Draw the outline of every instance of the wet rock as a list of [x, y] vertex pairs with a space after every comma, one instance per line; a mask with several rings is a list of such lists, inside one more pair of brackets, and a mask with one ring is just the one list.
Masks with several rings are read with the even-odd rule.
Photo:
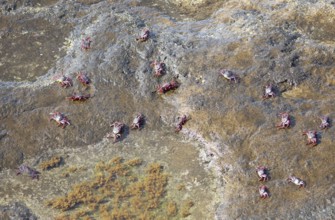
[[17, 202], [15, 203], [4, 206], [0, 206], [0, 219], [5, 220], [16, 220], [20, 219], [29, 220], [37, 220], [38, 218], [32, 213], [30, 209], [25, 206], [25, 204]]
[[[332, 128], [322, 133], [321, 143], [314, 148], [308, 148], [301, 133], [304, 129], [317, 129], [320, 123], [318, 115], [330, 115], [333, 119], [334, 79], [334, 47], [332, 43], [333, 9], [329, 1], [257, 1], [175, 1], [57, 1], [38, 9], [36, 14], [31, 12], [31, 6], [24, 6], [1, 15], [0, 25], [1, 49], [3, 55], [0, 59], [1, 83], [0, 109], [1, 131], [7, 131], [0, 139], [1, 168], [9, 175], [5, 168], [13, 168], [24, 160], [34, 164], [42, 154], [56, 155], [57, 150], [73, 154], [72, 163], [88, 164], [103, 155], [106, 160], [110, 155], [138, 153], [150, 160], [161, 160], [174, 171], [196, 174], [201, 171], [192, 169], [193, 165], [184, 170], [185, 161], [193, 161], [201, 170], [206, 188], [199, 190], [207, 195], [205, 203], [210, 204], [210, 212], [197, 205], [195, 219], [207, 219], [266, 218], [312, 218], [323, 212], [318, 206], [333, 196], [331, 179], [335, 174], [329, 163], [334, 158]], [[142, 112], [146, 118], [145, 126], [139, 131], [127, 130], [120, 142], [113, 144], [104, 139], [112, 121], [120, 121], [130, 125], [136, 112]], [[59, 190], [65, 193], [68, 189], [59, 178], [61, 169], [53, 169], [40, 177], [47, 182], [27, 183], [27, 189], [38, 187], [51, 190], [55, 195]], [[259, 183], [254, 170], [260, 164], [271, 168], [271, 180], [267, 182], [272, 196], [265, 202], [260, 202], [257, 190]], [[291, 172], [304, 178], [309, 183], [305, 190], [293, 191], [284, 181]], [[64, 129], [49, 121], [50, 112], [62, 111], [72, 123]], [[294, 121], [290, 129], [279, 130], [274, 127], [278, 122], [278, 114], [288, 110]], [[180, 85], [177, 89], [161, 95], [157, 94], [157, 85], [176, 79]], [[160, 77], [154, 77], [150, 63], [154, 60], [165, 61], [166, 73]], [[189, 115], [193, 118], [186, 124], [178, 135], [174, 133], [175, 118], [183, 114]], [[236, 72], [240, 78], [239, 83], [229, 83], [218, 74], [224, 68]], [[59, 86], [54, 78], [58, 73], [73, 78], [73, 86], [66, 89]], [[91, 98], [81, 103], [70, 102], [66, 98], [74, 93], [90, 94]], [[86, 72], [92, 81], [89, 86], [82, 85], [76, 78], [77, 71]], [[271, 83], [275, 88], [275, 97], [263, 101], [264, 86]], [[142, 28], [149, 28], [151, 35], [146, 42], [135, 41]], [[89, 37], [93, 40], [90, 49], [82, 51], [80, 45], [83, 37]], [[7, 178], [5, 186], [20, 185], [20, 179]], [[7, 187], [6, 192], [31, 194], [26, 190]], [[39, 216], [45, 217], [45, 210], [34, 207]], [[198, 180], [192, 180], [188, 189], [194, 188]], [[32, 199], [37, 200], [45, 195], [41, 192]], [[85, 179], [87, 175], [82, 171], [80, 178]], [[314, 166], [307, 166], [305, 161], [309, 161]], [[312, 193], [314, 202], [308, 202]], [[76, 181], [75, 176], [66, 183]], [[321, 182], [325, 175], [329, 180]], [[187, 142], [187, 152], [183, 147]], [[50, 184], [57, 180], [59, 184]], [[331, 209], [330, 205], [323, 209]]]
[[24, 158], [24, 155], [22, 151], [19, 147], [10, 145], [9, 138], [5, 138], [2, 141], [3, 144], [7, 144], [8, 147], [10, 147], [10, 149], [1, 149], [0, 154], [0, 160], [1, 158], [0, 166], [3, 167], [9, 167], [15, 169], [18, 167], [18, 164], [22, 163]]
[[98, 3], [99, 2], [104, 1], [102, 0], [78, 0], [78, 2], [89, 5]]
[[1, 2], [0, 0], [0, 5], [3, 10], [9, 12], [13, 11], [21, 7], [27, 6], [31, 6], [33, 5], [33, 1], [31, 0], [13, 0], [5, 1], [7, 0], [2, 0]]
[[59, 0], [1, 0], [0, 3], [0, 11], [4, 12], [6, 14], [11, 13], [15, 13], [16, 10], [26, 7], [36, 7], [47, 6], [55, 3]]
[[327, 42], [333, 42], [335, 37], [335, 32], [332, 28], [335, 24], [335, 7], [331, 6], [331, 1], [326, 1], [324, 2], [311, 2], [303, 6], [296, 15], [296, 19], [297, 25], [306, 35], [310, 37], [314, 40], [317, 40]]
[[[15, 14], [1, 15], [0, 30], [0, 35], [1, 41], [0, 45], [1, 51], [0, 66], [0, 70], [3, 74], [1, 78], [2, 81], [22, 81], [27, 80], [34, 81], [39, 76], [44, 75], [47, 70], [54, 64], [59, 57], [65, 55], [65, 43], [69, 33], [70, 23], [62, 24], [59, 20], [50, 18], [52, 17], [44, 10], [38, 10], [39, 12], [35, 16], [33, 11], [27, 8], [27, 12]], [[38, 63], [34, 62], [38, 59], [43, 59], [45, 62]], [[24, 47], [25, 53], [18, 52], [23, 48]], [[58, 9], [56, 7], [49, 10], [54, 12], [54, 11]]]

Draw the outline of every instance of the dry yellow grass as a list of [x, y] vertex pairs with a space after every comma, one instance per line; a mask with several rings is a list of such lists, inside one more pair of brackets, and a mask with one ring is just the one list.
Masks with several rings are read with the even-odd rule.
[[59, 167], [62, 162], [63, 158], [59, 156], [56, 156], [52, 157], [50, 160], [44, 161], [38, 166], [43, 170], [49, 170], [56, 167]]
[[[47, 205], [64, 212], [56, 219], [136, 219], [164, 219], [166, 216], [173, 217], [178, 215], [178, 204], [165, 198], [168, 181], [168, 176], [164, 171], [162, 166], [157, 163], [152, 163], [147, 166], [144, 172], [139, 172], [139, 166], [142, 165], [142, 160], [137, 158], [125, 161], [122, 157], [116, 157], [107, 162], [99, 162], [95, 165], [94, 174], [89, 180], [73, 185], [72, 189], [66, 195], [55, 198], [47, 202]], [[185, 210], [183, 216], [188, 216], [191, 205], [187, 203], [182, 210]]]

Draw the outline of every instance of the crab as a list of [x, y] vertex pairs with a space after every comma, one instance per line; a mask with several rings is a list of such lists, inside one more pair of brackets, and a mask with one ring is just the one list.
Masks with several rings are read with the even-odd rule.
[[260, 166], [256, 168], [256, 172], [260, 178], [259, 181], [265, 181], [269, 180], [268, 170], [269, 169], [263, 166]]
[[299, 188], [305, 187], [306, 183], [302, 180], [294, 176], [289, 176], [287, 180], [289, 182], [295, 183], [294, 184], [299, 186]]
[[71, 86], [73, 86], [72, 80], [71, 78], [64, 75], [61, 75], [60, 77], [56, 79], [56, 83], [57, 82], [62, 86], [60, 87], [67, 88]]
[[316, 146], [317, 144], [317, 132], [313, 130], [308, 130], [310, 131], [305, 131], [304, 130], [303, 135], [306, 135], [307, 137], [307, 141], [306, 145], [312, 144], [312, 146]]
[[81, 44], [81, 49], [86, 51], [90, 49], [91, 47], [91, 45], [92, 41], [90, 37], [85, 37], [87, 38], [83, 38]]
[[84, 95], [78, 95], [75, 93], [71, 96], [66, 98], [72, 101], [84, 101], [90, 98], [91, 97], [90, 94]]
[[191, 119], [185, 115], [181, 116], [182, 117], [178, 116], [177, 119], [179, 120], [176, 126], [175, 131], [177, 132], [181, 131], [183, 125], [189, 120]]
[[119, 137], [120, 139], [122, 131], [124, 126], [125, 126], [124, 123], [123, 123], [116, 121], [114, 122], [109, 126], [113, 127], [113, 128], [112, 132], [111, 132], [107, 134], [107, 138], [113, 138], [114, 142], [116, 142]]
[[321, 116], [320, 119], [321, 119], [321, 123], [320, 128], [322, 129], [326, 129], [330, 127], [329, 118], [326, 116]]
[[143, 42], [144, 42], [149, 39], [150, 35], [150, 31], [146, 28], [145, 29], [144, 28], [140, 34], [140, 36], [136, 38], [136, 41]]
[[178, 88], [179, 84], [174, 80], [169, 81], [171, 82], [167, 82], [162, 85], [158, 85], [157, 88], [157, 93], [162, 94], [163, 94], [171, 90], [173, 90], [177, 88]]
[[264, 185], [263, 185], [259, 187], [259, 190], [260, 198], [263, 199], [270, 197], [270, 195], [268, 187]]
[[163, 62], [159, 62], [155, 60], [155, 62], [154, 60], [151, 64], [151, 67], [152, 65], [155, 71], [154, 75], [157, 77], [162, 76], [165, 72], [165, 64]]
[[275, 126], [280, 129], [284, 129], [289, 128], [291, 124], [290, 122], [290, 118], [288, 113], [286, 112], [282, 112], [284, 113], [280, 113], [279, 116], [281, 116], [281, 122], [277, 125]]
[[18, 170], [16, 174], [17, 175], [23, 174], [25, 173], [29, 175], [32, 179], [37, 179], [38, 181], [39, 177], [40, 172], [39, 172], [34, 169], [33, 169], [26, 165], [20, 165], [18, 168]]
[[82, 72], [78, 72], [77, 75], [77, 77], [76, 77], [82, 84], [86, 86], [90, 84], [91, 80], [87, 77], [87, 75]]
[[138, 113], [135, 117], [131, 126], [130, 125], [131, 129], [140, 129], [144, 121], [144, 115], [140, 113]]
[[70, 125], [70, 122], [66, 116], [62, 113], [58, 112], [53, 112], [55, 113], [50, 113], [51, 117], [50, 116], [50, 121], [54, 120], [55, 121], [57, 122], [58, 126], [62, 126], [63, 130], [67, 125]]
[[275, 94], [273, 90], [273, 85], [271, 84], [269, 84], [264, 87], [265, 89], [263, 97], [263, 99], [266, 99], [275, 97]]
[[231, 82], [235, 81], [233, 82], [238, 83], [239, 77], [233, 72], [229, 70], [223, 69], [220, 72], [220, 73], [223, 77]]

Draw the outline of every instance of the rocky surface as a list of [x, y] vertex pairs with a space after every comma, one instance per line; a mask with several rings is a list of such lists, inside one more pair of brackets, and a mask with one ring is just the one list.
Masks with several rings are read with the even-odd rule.
[[[0, 1], [0, 55], [0, 113], [1, 205], [18, 202], [25, 203], [39, 219], [57, 215], [57, 211], [46, 207], [40, 201], [52, 198], [59, 193], [66, 193], [72, 184], [88, 177], [97, 161], [119, 155], [128, 158], [139, 156], [148, 162], [157, 161], [163, 164], [172, 175], [170, 189], [182, 182], [188, 186], [185, 194], [171, 191], [170, 196], [192, 198], [196, 204], [188, 219], [257, 219], [262, 218], [301, 219], [334, 219], [334, 127], [321, 131], [319, 116], [324, 115], [334, 118], [334, 105], [335, 67], [334, 63], [335, 9], [333, 1], [292, 1], [280, 0], [251, 2], [247, 1], [89, 1]], [[37, 168], [42, 161], [56, 155], [64, 157], [65, 166], [42, 173], [40, 181], [27, 181], [27, 176], [15, 176], [15, 169], [21, 162]], [[265, 183], [270, 189], [271, 197], [260, 201], [258, 193], [259, 182], [254, 169], [260, 165], [269, 166], [271, 179]], [[109, 124], [116, 119], [128, 124], [120, 141], [114, 144], [104, 137], [110, 130]], [[64, 129], [49, 121], [49, 112], [65, 112], [72, 124]], [[180, 85], [175, 91], [160, 95], [156, 94], [156, 85], [176, 79]], [[147, 117], [142, 131], [131, 131], [129, 126], [138, 111]], [[291, 129], [276, 129], [280, 112], [290, 112], [292, 122]], [[301, 132], [308, 129], [317, 130], [318, 143], [316, 147], [305, 146], [306, 138]], [[154, 60], [164, 61], [167, 73], [159, 78], [153, 76], [154, 71], [150, 64]], [[307, 181], [307, 188], [299, 189], [285, 181], [291, 173]], [[218, 73], [223, 68], [231, 70], [239, 76], [240, 83], [229, 83]], [[74, 86], [66, 89], [60, 87], [54, 80], [61, 74], [73, 77]], [[64, 98], [74, 93], [92, 94], [92, 98], [82, 103], [73, 103]], [[173, 131], [178, 117], [184, 114], [191, 117], [179, 134]], [[90, 86], [84, 86], [75, 79], [77, 71], [86, 72], [92, 82]], [[72, 166], [83, 167], [88, 172], [77, 172], [70, 178], [61, 177], [65, 169]], [[261, 99], [266, 84], [273, 84], [276, 97], [266, 100]], [[151, 35], [147, 42], [135, 41], [143, 28], [149, 28]], [[92, 37], [91, 49], [85, 51], [80, 48], [82, 37]]]
[[32, 220], [36, 220], [37, 218], [36, 216], [32, 214], [30, 210], [24, 205], [20, 203], [16, 203], [12, 204], [4, 206], [0, 206], [0, 218], [3, 220], [12, 220], [19, 219]]

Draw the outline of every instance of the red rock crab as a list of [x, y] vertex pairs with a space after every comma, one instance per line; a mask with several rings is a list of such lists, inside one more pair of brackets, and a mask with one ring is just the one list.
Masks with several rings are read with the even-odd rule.
[[262, 95], [263, 99], [265, 99], [271, 98], [275, 97], [275, 92], [272, 90], [274, 89], [272, 84], [269, 84], [264, 87], [265, 89], [263, 97]]
[[238, 83], [239, 77], [233, 72], [229, 70], [223, 69], [220, 72], [220, 73], [223, 77], [231, 82], [235, 81], [233, 82]]
[[322, 129], [326, 129], [330, 127], [329, 118], [330, 117], [325, 116], [321, 116], [320, 119], [321, 119], [321, 123], [320, 128]]
[[158, 85], [157, 88], [157, 93], [162, 94], [163, 94], [171, 90], [174, 90], [179, 87], [179, 84], [174, 80], [169, 81], [171, 82], [167, 82], [161, 85]]
[[29, 175], [32, 179], [37, 179], [38, 181], [39, 177], [40, 172], [39, 172], [34, 169], [29, 167], [30, 166], [24, 165], [20, 165], [16, 174], [17, 175], [23, 174], [25, 173]]
[[300, 187], [298, 188], [305, 187], [306, 183], [302, 180], [294, 176], [289, 176], [287, 180], [289, 182], [295, 183], [294, 184], [299, 186]]
[[280, 113], [279, 116], [281, 116], [281, 122], [277, 125], [275, 126], [280, 129], [284, 129], [289, 128], [291, 124], [290, 122], [290, 118], [288, 113], [286, 112], [282, 112], [284, 113]]
[[270, 196], [268, 187], [264, 185], [263, 185], [259, 187], [259, 192], [261, 200], [262, 199], [268, 198]]
[[159, 62], [156, 60], [152, 62], [151, 65], [154, 69], [155, 73], [154, 72], [154, 76], [158, 77], [161, 76], [165, 73], [165, 64], [163, 62]]
[[84, 101], [90, 98], [91, 97], [90, 94], [84, 95], [78, 95], [75, 93], [71, 96], [66, 98], [72, 101]]
[[317, 144], [317, 133], [316, 131], [308, 130], [310, 131], [305, 131], [304, 130], [303, 135], [306, 135], [307, 137], [307, 141], [306, 145], [312, 144], [312, 146], [316, 146]]
[[142, 30], [139, 37], [136, 38], [136, 41], [143, 42], [147, 41], [149, 39], [150, 35], [150, 31], [146, 28]]
[[58, 112], [53, 112], [55, 113], [50, 113], [51, 117], [50, 116], [50, 121], [54, 120], [59, 125], [57, 126], [62, 126], [63, 130], [67, 125], [70, 125], [70, 122], [66, 116], [62, 113]]
[[56, 79], [56, 83], [57, 82], [62, 86], [60, 87], [67, 88], [71, 86], [73, 86], [72, 80], [71, 78], [64, 75], [62, 75]]
[[81, 49], [86, 51], [90, 49], [91, 47], [91, 45], [92, 41], [90, 37], [85, 37], [87, 38], [83, 38], [81, 44]]
[[269, 179], [268, 170], [269, 169], [263, 166], [260, 166], [256, 168], [256, 172], [260, 178], [259, 181], [268, 181]]
[[184, 126], [189, 119], [190, 121], [190, 117], [188, 117], [185, 115], [181, 116], [182, 117], [178, 116], [177, 119], [179, 120], [176, 126], [175, 131], [177, 132], [181, 131], [183, 124]]
[[138, 113], [135, 117], [130, 127], [132, 128], [130, 129], [140, 129], [144, 121], [144, 115], [140, 113]]
[[76, 78], [85, 86], [89, 85], [91, 81], [88, 77], [87, 75], [82, 72], [78, 72], [77, 75], [77, 77]]
[[123, 129], [125, 125], [126, 124], [116, 121], [114, 122], [109, 126], [113, 127], [113, 128], [112, 132], [111, 132], [107, 134], [107, 138], [113, 138], [114, 142], [115, 142], [121, 137]]

